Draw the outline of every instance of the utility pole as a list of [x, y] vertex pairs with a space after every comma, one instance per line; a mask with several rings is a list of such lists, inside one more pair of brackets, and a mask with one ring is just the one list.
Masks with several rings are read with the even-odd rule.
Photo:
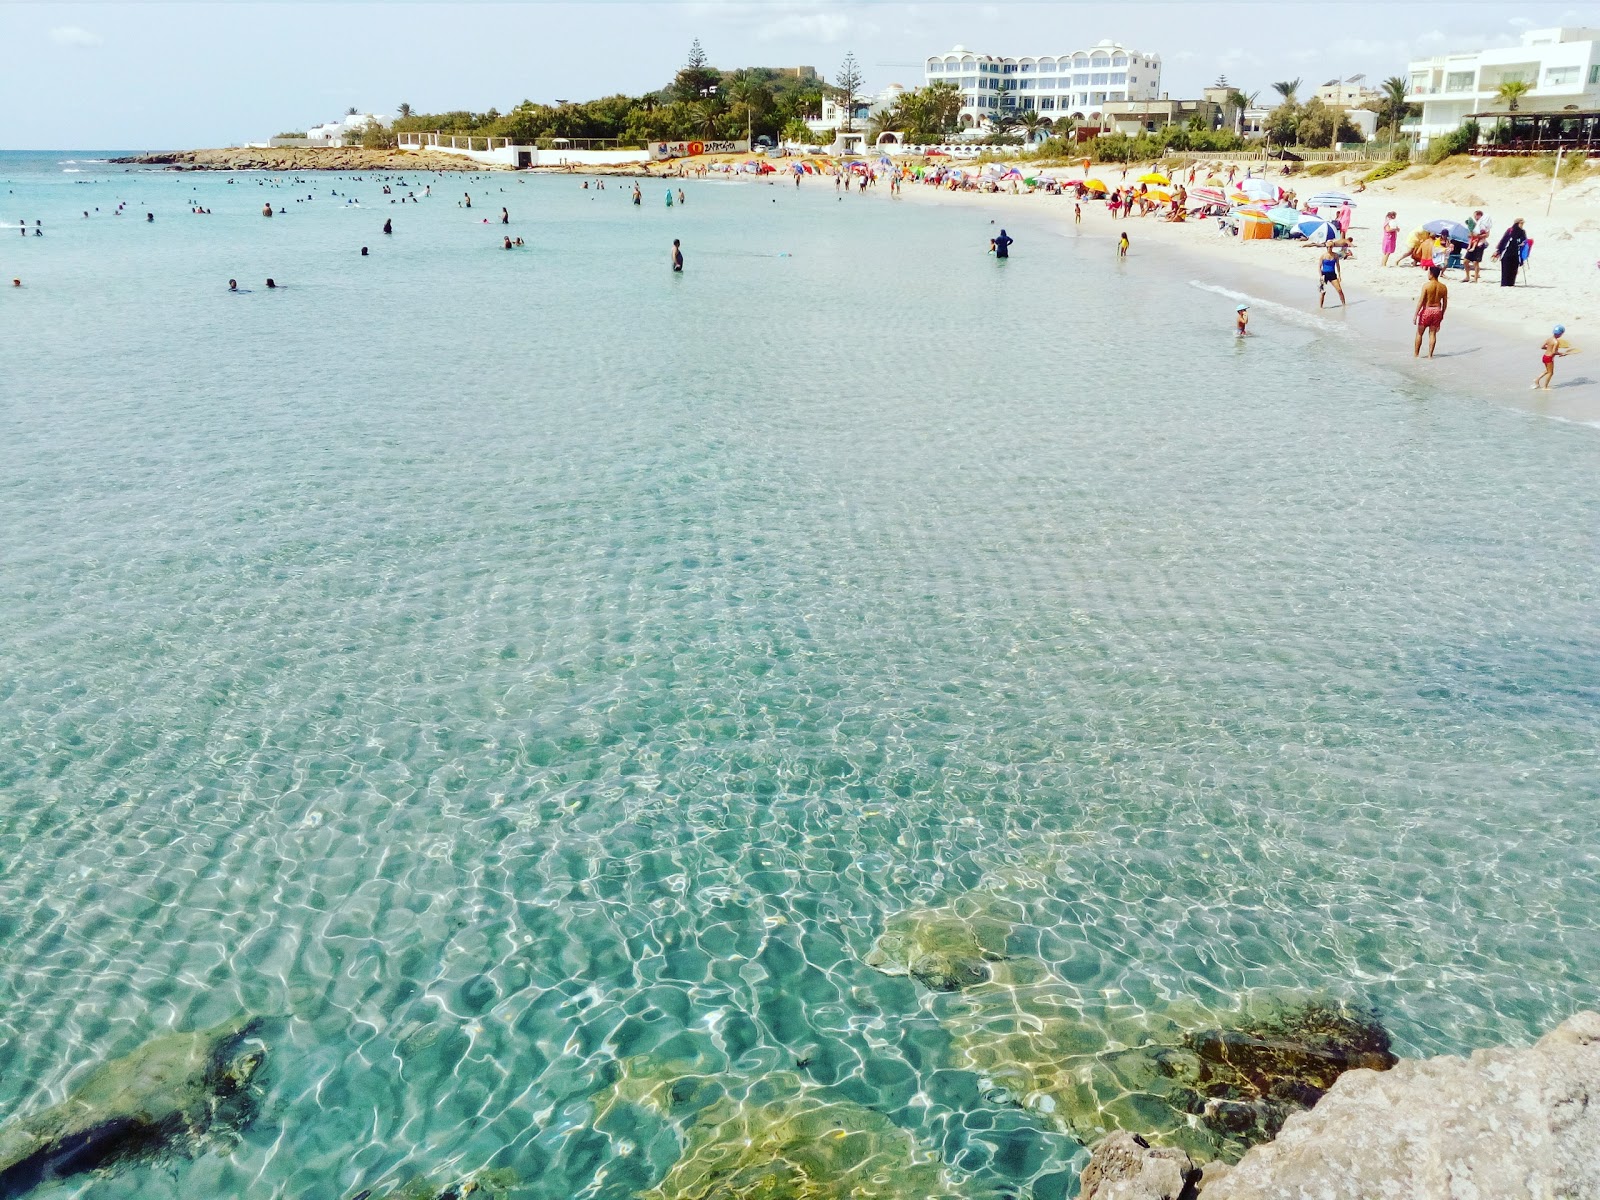
[[1565, 147], [1560, 145], [1556, 158], [1552, 179], [1550, 194], [1547, 201], [1546, 216], [1550, 214], [1563, 160]]

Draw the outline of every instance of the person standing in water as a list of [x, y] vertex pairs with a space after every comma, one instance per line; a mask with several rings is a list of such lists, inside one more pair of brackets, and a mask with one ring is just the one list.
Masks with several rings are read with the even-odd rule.
[[509, 225], [509, 219], [508, 210], [503, 207], [502, 209], [500, 223], [503, 225]]
[[671, 258], [672, 270], [676, 273], [681, 273], [684, 268], [684, 260], [679, 239], [674, 239]]
[[1443, 268], [1436, 265], [1429, 269], [1429, 277], [1422, 289], [1414, 316], [1416, 331], [1414, 342], [1414, 357], [1419, 357], [1425, 331], [1429, 336], [1429, 358], [1434, 357], [1438, 333], [1448, 305], [1448, 289], [1441, 279]]
[[1242, 337], [1250, 336], [1248, 328], [1249, 317], [1248, 312], [1248, 306], [1241, 304], [1236, 308], [1236, 337]]
[[1561, 325], [1556, 325], [1552, 334], [1542, 345], [1541, 350], [1544, 369], [1533, 385], [1533, 390], [1549, 390], [1553, 377], [1555, 359], [1569, 354], [1573, 352], [1562, 339], [1566, 329]]
[[265, 204], [262, 211], [262, 216], [269, 218], [273, 216], [273, 211], [270, 203]]
[[1130, 246], [1130, 241], [1126, 232], [1124, 231], [1119, 238], [1118, 249], [1118, 255], [1119, 259], [1126, 259]]
[[1324, 250], [1319, 262], [1319, 309], [1325, 305], [1326, 289], [1331, 285], [1339, 295], [1341, 307], [1347, 303], [1342, 287], [1340, 263], [1335, 248], [1331, 242], [1324, 246]]
[[677, 203], [681, 206], [686, 203], [686, 199], [685, 194], [682, 188], [679, 188], [677, 192]]
[[990, 240], [990, 249], [997, 259], [1009, 259], [1009, 247], [1014, 243], [1014, 239], [1010, 238], [1005, 229], [1002, 228], [998, 236]]
[[672, 208], [674, 204], [674, 199], [673, 190], [669, 187], [666, 193], [666, 207]]
[[386, 235], [392, 235], [392, 220], [386, 219], [384, 223], [383, 230], [382, 232]]

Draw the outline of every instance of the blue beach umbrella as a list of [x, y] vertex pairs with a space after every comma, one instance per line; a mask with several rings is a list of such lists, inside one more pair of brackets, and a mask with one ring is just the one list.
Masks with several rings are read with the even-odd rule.
[[1426, 232], [1437, 235], [1442, 235], [1454, 242], [1466, 243], [1470, 241], [1471, 235], [1464, 225], [1445, 219], [1439, 219], [1425, 223], [1422, 227]]
[[1357, 202], [1354, 198], [1346, 194], [1332, 191], [1325, 191], [1313, 195], [1305, 203], [1310, 207], [1316, 208], [1327, 207], [1340, 207], [1346, 205], [1355, 206]]
[[1337, 236], [1337, 232], [1332, 224], [1319, 218], [1302, 218], [1294, 228], [1294, 236], [1303, 237], [1309, 242], [1321, 244]]
[[1292, 206], [1281, 205], [1267, 210], [1266, 216], [1276, 225], [1292, 229], [1305, 219], [1304, 215]]

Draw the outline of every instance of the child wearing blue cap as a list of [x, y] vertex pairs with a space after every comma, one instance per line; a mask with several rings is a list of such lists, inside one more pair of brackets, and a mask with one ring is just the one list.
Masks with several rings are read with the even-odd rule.
[[1565, 329], [1563, 325], [1556, 325], [1551, 336], [1541, 346], [1544, 369], [1533, 385], [1533, 390], [1549, 390], [1553, 377], [1555, 360], [1572, 352], [1563, 339]]

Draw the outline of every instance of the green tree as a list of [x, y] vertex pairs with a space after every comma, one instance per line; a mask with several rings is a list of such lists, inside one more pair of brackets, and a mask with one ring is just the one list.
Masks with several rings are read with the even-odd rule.
[[853, 52], [848, 52], [835, 78], [835, 100], [843, 109], [843, 131], [848, 132], [853, 131], [853, 121], [855, 108], [859, 102], [864, 80], [858, 64]]
[[799, 117], [791, 117], [783, 127], [780, 135], [783, 141], [798, 144], [813, 144], [814, 134], [810, 127]]
[[1028, 142], [1032, 144], [1038, 141], [1038, 135], [1046, 126], [1046, 120], [1039, 112], [1030, 108], [1022, 111], [1016, 119], [1018, 125], [1024, 132]]
[[1507, 80], [1498, 86], [1495, 99], [1499, 103], [1505, 105], [1509, 112], [1518, 112], [1520, 100], [1531, 90], [1531, 86], [1528, 82], [1521, 80]]
[[1273, 88], [1280, 96], [1284, 104], [1292, 105], [1296, 103], [1298, 90], [1302, 83], [1302, 79], [1298, 77], [1292, 80], [1281, 81], [1273, 83]]
[[398, 115], [401, 119], [407, 119], [411, 117], [412, 113], [412, 106], [408, 103], [402, 102], [398, 107], [397, 111]]
[[673, 93], [678, 100], [691, 104], [699, 101], [713, 88], [717, 87], [720, 81], [720, 73], [710, 66], [699, 40], [697, 37], [692, 44], [685, 66], [678, 71], [673, 84]]
[[1266, 133], [1270, 141], [1281, 146], [1293, 144], [1297, 141], [1300, 109], [1296, 103], [1286, 101], [1272, 110], [1267, 118]]

